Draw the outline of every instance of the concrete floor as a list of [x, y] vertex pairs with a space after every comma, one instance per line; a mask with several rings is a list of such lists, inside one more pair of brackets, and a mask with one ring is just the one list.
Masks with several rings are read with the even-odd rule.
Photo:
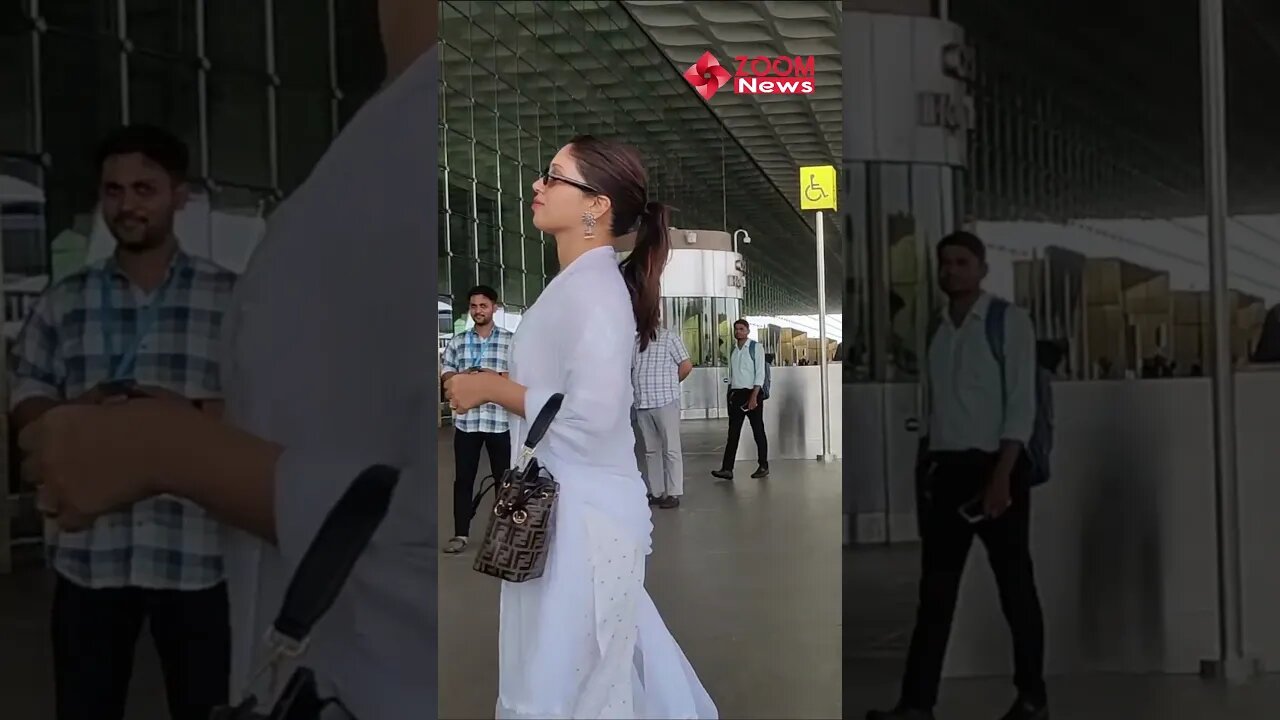
[[[900, 679], [914, 618], [919, 557], [918, 546], [875, 546], [844, 549], [844, 609], [843, 705], [846, 719], [859, 720], [868, 709], [890, 707], [897, 700]], [[1048, 678], [1054, 720], [1273, 720], [1280, 716], [1280, 675], [1268, 675], [1256, 684], [1230, 689], [1190, 676], [1091, 675]], [[1007, 709], [1014, 696], [1010, 678], [947, 679], [943, 684], [938, 713], [939, 720], [995, 720]]]
[[[867, 709], [894, 702], [914, 612], [919, 549], [913, 546], [845, 548], [843, 552], [843, 621], [836, 611], [841, 602], [838, 468], [797, 461], [775, 462], [773, 477], [761, 483], [741, 476], [732, 484], [716, 483], [708, 474], [717, 464], [723, 429], [718, 422], [685, 422], [686, 502], [680, 510], [655, 512], [655, 553], [650, 559], [647, 584], [667, 622], [720, 707], [722, 718], [835, 718], [861, 718]], [[1255, 684], [1230, 691], [1189, 676], [1099, 676], [1049, 678], [1055, 720], [1272, 720], [1280, 716], [1280, 676], [1272, 675]], [[496, 687], [497, 583], [470, 570], [469, 557], [443, 559], [440, 572], [441, 718], [491, 718]], [[0, 577], [0, 717], [27, 720], [51, 720], [53, 690], [47, 618], [52, 589], [48, 574], [29, 558], [11, 575]], [[938, 713], [943, 720], [994, 720], [1006, 707], [1012, 692], [1007, 678], [946, 680]], [[161, 720], [166, 717], [158, 663], [144, 630], [136, 660], [128, 720]], [[451, 465], [448, 430], [441, 433], [441, 530], [451, 531]], [[837, 667], [843, 630], [843, 678]]]
[[[718, 483], [708, 474], [719, 465], [719, 451], [724, 441], [724, 423], [686, 420], [682, 427], [686, 474], [685, 496], [681, 509], [655, 511], [654, 551], [649, 560], [646, 584], [666, 622], [718, 706], [722, 718], [834, 718], [840, 716], [840, 542], [841, 534], [839, 465], [824, 466], [814, 461], [774, 461], [770, 478], [762, 482], [745, 477], [755, 468], [740, 464], [734, 483]], [[492, 717], [497, 689], [497, 581], [471, 570], [472, 554], [444, 558], [440, 566], [440, 718], [469, 719]], [[440, 496], [442, 543], [452, 532], [452, 479], [451, 431], [444, 430], [440, 442]]]

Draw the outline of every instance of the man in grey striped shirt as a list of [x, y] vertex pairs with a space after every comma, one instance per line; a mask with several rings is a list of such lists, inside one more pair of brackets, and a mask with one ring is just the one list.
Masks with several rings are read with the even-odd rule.
[[641, 470], [649, 491], [649, 503], [665, 509], [679, 508], [683, 487], [683, 468], [680, 438], [680, 383], [689, 375], [693, 368], [688, 352], [679, 336], [662, 327], [655, 338], [642, 352], [637, 338], [632, 370], [636, 412], [635, 423], [644, 448], [644, 460], [641, 464]]

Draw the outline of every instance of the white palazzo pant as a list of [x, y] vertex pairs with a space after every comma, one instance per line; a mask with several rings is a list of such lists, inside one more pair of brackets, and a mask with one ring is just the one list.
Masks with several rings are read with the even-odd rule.
[[500, 719], [630, 720], [645, 718], [716, 720], [717, 710], [644, 589], [645, 549], [606, 513], [580, 503], [562, 502], [557, 507], [556, 527], [543, 578], [523, 583], [502, 583], [499, 643], [499, 696], [495, 715]]

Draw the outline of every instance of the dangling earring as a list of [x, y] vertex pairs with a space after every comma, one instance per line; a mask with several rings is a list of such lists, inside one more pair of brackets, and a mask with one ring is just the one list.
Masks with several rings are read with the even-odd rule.
[[595, 234], [596, 218], [591, 213], [587, 212], [583, 214], [584, 234], [584, 238], [589, 240], [594, 238]]

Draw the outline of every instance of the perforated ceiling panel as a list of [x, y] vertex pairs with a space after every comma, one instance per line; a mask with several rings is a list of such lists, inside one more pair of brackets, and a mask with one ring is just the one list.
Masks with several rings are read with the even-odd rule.
[[624, 4], [679, 72], [683, 72], [709, 50], [731, 73], [737, 71], [736, 57], [814, 57], [815, 91], [809, 95], [752, 95], [732, 93], [728, 85], [706, 102], [732, 134], [798, 209], [798, 168], [807, 165], [838, 164], [842, 149], [841, 58], [839, 35], [841, 4], [835, 1], [796, 0], [777, 2], [686, 2], [679, 0], [627, 0]]
[[[679, 209], [672, 222], [681, 228], [747, 229], [753, 242], [741, 248], [752, 276], [769, 278], [770, 312], [799, 314], [816, 310], [815, 250], [811, 214], [798, 211], [797, 166], [805, 164], [832, 164], [840, 157], [838, 7], [837, 2], [732, 2], [727, 0], [681, 3], [567, 2], [468, 2], [442, 1], [442, 118], [446, 126], [444, 158], [451, 184], [474, 177], [478, 195], [497, 196], [503, 232], [528, 225], [520, 216], [535, 169], [545, 166], [558, 147], [579, 131], [616, 136], [640, 147], [650, 162], [651, 194]], [[683, 77], [686, 67], [709, 49], [732, 68], [733, 55], [815, 55], [816, 91], [812, 96], [737, 96], [727, 87], [706, 102]], [[827, 283], [829, 312], [838, 312], [842, 280], [837, 222], [827, 223]], [[474, 156], [462, 156], [456, 149], [469, 143], [464, 136], [476, 139]], [[517, 158], [517, 170], [507, 171], [507, 158]]]

